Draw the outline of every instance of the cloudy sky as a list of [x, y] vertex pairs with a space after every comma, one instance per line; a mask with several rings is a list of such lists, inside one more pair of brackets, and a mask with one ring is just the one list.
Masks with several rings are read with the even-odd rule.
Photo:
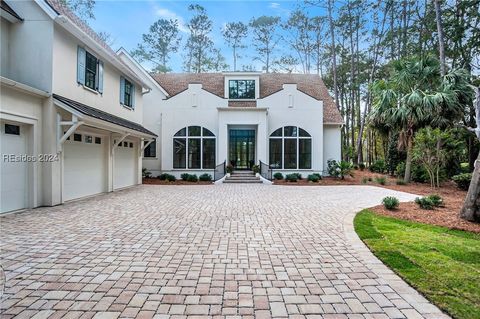
[[[128, 50], [134, 49], [141, 40], [142, 34], [147, 32], [150, 25], [160, 18], [175, 19], [179, 21], [183, 45], [188, 36], [187, 30], [185, 26], [191, 16], [187, 8], [190, 3], [197, 3], [204, 6], [213, 22], [212, 38], [216, 47], [220, 48], [228, 63], [233, 69], [233, 62], [231, 50], [225, 44], [221, 34], [222, 27], [228, 22], [241, 21], [247, 23], [254, 17], [265, 15], [274, 15], [286, 19], [291, 11], [303, 4], [303, 2], [293, 1], [210, 1], [199, 1], [195, 2], [185, 1], [107, 1], [97, 0], [95, 10], [96, 19], [88, 22], [97, 32], [105, 31], [111, 34], [114, 40], [113, 49], [117, 49], [122, 46]], [[244, 50], [244, 56], [237, 65], [252, 65], [260, 70], [258, 63], [252, 59], [254, 53], [251, 47]], [[182, 49], [171, 58], [171, 66], [174, 72], [182, 72]], [[324, 9], [308, 7], [309, 15], [324, 15]]]

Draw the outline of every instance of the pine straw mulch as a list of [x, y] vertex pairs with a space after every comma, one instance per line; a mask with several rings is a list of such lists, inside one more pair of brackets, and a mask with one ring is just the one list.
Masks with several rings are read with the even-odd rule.
[[[298, 182], [274, 181], [275, 185], [304, 186], [335, 185], [371, 185], [423, 196], [434, 194], [440, 195], [444, 201], [444, 207], [435, 208], [434, 210], [425, 210], [421, 209], [413, 202], [401, 203], [398, 209], [392, 211], [386, 210], [382, 204], [371, 208], [372, 211], [381, 215], [428, 224], [446, 227], [450, 229], [454, 229], [480, 233], [480, 223], [469, 222], [459, 218], [459, 212], [463, 204], [467, 192], [457, 188], [455, 184], [451, 181], [443, 183], [441, 188], [432, 189], [429, 184], [419, 183], [413, 182], [407, 185], [396, 185], [397, 178], [380, 174], [372, 173], [366, 170], [364, 171], [357, 170], [353, 172], [353, 177], [347, 177], [343, 180], [327, 177], [316, 183], [309, 182], [304, 179]], [[386, 185], [380, 185], [374, 178], [384, 176], [387, 180]], [[361, 181], [365, 178], [373, 179], [365, 184]]]
[[142, 184], [153, 185], [213, 185], [213, 181], [207, 182], [209, 181], [205, 181], [191, 182], [181, 180], [171, 181], [161, 180], [157, 178], [143, 178], [142, 180]]

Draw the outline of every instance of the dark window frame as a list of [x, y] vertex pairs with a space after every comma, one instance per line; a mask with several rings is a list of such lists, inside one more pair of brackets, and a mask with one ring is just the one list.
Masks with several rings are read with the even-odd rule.
[[[217, 149], [216, 144], [216, 137], [211, 131], [204, 127], [195, 125], [191, 125], [178, 130], [173, 137], [173, 168], [176, 169], [201, 170], [208, 170], [215, 169], [216, 153]], [[205, 147], [205, 140], [213, 141], [213, 145], [208, 145], [209, 153]], [[177, 145], [183, 145], [182, 151], [180, 153]], [[194, 153], [192, 150], [193, 146], [197, 148]], [[196, 142], [198, 145], [191, 144]]]
[[[156, 158], [156, 139], [150, 143], [144, 150], [144, 158]], [[146, 141], [145, 143], [147, 143]]]
[[228, 89], [229, 95], [229, 99], [238, 100], [252, 100], [256, 98], [256, 80], [252, 79], [242, 80], [244, 79], [233, 79], [229, 80]]
[[[310, 170], [312, 167], [312, 154], [313, 140], [310, 133], [298, 126], [284, 126], [272, 132], [269, 137], [269, 162], [272, 163], [271, 153], [272, 155], [272, 140], [281, 141], [281, 154], [280, 167], [270, 167], [274, 169], [291, 170], [302, 170], [306, 169]], [[286, 141], [295, 141], [295, 153], [291, 152], [286, 152]], [[291, 156], [295, 156], [295, 167], [292, 165], [287, 165], [293, 161], [287, 161], [287, 155], [291, 160]], [[307, 145], [310, 151], [301, 153], [302, 149], [307, 149]], [[305, 140], [309, 140], [311, 142], [305, 144], [305, 142], [299, 143]], [[278, 151], [274, 153], [278, 156]], [[278, 133], [281, 129], [281, 135]], [[308, 165], [301, 165], [305, 163]]]
[[99, 60], [99, 59], [92, 54], [87, 51], [84, 52], [86, 52], [85, 59], [85, 86], [93, 90], [97, 91], [98, 66]]
[[125, 78], [124, 81], [124, 101], [123, 105], [132, 108], [133, 106], [133, 99], [132, 97], [134, 93], [133, 90], [133, 83]]
[[20, 136], [21, 133], [20, 126], [18, 125], [6, 123], [5, 122], [4, 129], [5, 134], [11, 135], [15, 135]]

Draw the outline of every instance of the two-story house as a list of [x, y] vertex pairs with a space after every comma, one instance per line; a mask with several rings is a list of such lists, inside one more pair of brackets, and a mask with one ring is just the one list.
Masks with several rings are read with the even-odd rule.
[[1, 178], [1, 213], [31, 207], [56, 205], [70, 200], [123, 188], [141, 183], [142, 154], [144, 146], [157, 135], [142, 126], [144, 95], [152, 88], [143, 80], [84, 23], [57, 0], [7, 1], [1, 0], [1, 106], [0, 110]]
[[[296, 172], [305, 176], [312, 173], [326, 174], [328, 159], [341, 160], [341, 126], [343, 121], [339, 111], [319, 75], [299, 74], [266, 74], [255, 72], [236, 72], [201, 74], [154, 74], [150, 76], [143, 71], [144, 80], [152, 87], [153, 93], [145, 96], [144, 125], [150, 130], [158, 135], [158, 139], [144, 150], [143, 166], [155, 175], [165, 171], [178, 177], [185, 172], [197, 174], [212, 173], [217, 165], [225, 162], [236, 170], [249, 169], [261, 162], [265, 163], [275, 172], [289, 173]], [[142, 72], [140, 66], [130, 59], [130, 64], [138, 73]], [[127, 52], [120, 52], [120, 56], [128, 60]]]

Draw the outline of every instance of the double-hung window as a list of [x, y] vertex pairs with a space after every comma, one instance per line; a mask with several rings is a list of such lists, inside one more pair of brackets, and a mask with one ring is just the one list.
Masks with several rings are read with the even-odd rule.
[[135, 104], [135, 87], [133, 83], [127, 79], [123, 77], [120, 77], [120, 103], [125, 106], [129, 108], [134, 108]]
[[98, 59], [95, 55], [87, 51], [83, 47], [78, 47], [77, 54], [77, 82], [85, 87], [103, 94], [103, 62]]

